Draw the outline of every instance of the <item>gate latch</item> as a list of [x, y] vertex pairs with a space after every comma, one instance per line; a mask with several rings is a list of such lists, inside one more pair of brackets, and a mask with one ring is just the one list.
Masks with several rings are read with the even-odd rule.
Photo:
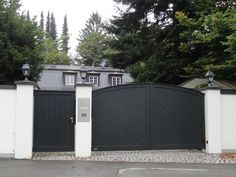
[[72, 117], [70, 117], [70, 120], [73, 125], [74, 122], [74, 118]]

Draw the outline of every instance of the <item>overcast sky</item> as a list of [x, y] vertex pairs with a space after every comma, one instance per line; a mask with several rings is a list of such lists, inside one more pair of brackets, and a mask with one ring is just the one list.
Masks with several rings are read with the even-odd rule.
[[22, 4], [23, 5], [21, 9], [26, 11], [29, 10], [30, 12], [30, 16], [32, 17], [36, 14], [38, 22], [40, 19], [40, 15], [41, 11], [44, 11], [45, 22], [48, 11], [53, 12], [56, 19], [57, 29], [58, 34], [61, 34], [64, 15], [67, 14], [68, 26], [71, 37], [70, 42], [70, 46], [72, 49], [70, 52], [74, 54], [74, 49], [77, 44], [78, 31], [85, 27], [84, 26], [86, 21], [89, 17], [91, 13], [96, 11], [102, 16], [104, 20], [106, 19], [112, 18], [116, 11], [115, 4], [112, 0], [21, 0]]

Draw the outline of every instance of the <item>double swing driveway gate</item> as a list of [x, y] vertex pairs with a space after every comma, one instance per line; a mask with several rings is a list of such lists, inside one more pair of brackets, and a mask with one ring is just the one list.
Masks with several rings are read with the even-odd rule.
[[200, 92], [176, 86], [165, 85], [135, 84], [130, 85], [123, 85], [115, 87], [111, 87], [99, 90], [93, 91], [92, 114], [92, 132], [93, 150], [120, 150], [159, 149], [205, 149], [204, 114], [204, 95]]

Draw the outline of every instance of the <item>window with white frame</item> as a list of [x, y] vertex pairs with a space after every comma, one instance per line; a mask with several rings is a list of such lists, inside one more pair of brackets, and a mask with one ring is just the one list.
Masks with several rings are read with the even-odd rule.
[[88, 76], [88, 81], [89, 83], [95, 85], [93, 86], [98, 86], [99, 84], [99, 77], [97, 76]]
[[71, 86], [75, 85], [75, 75], [73, 74], [65, 74], [65, 85]]
[[112, 76], [111, 83], [112, 81], [112, 86], [122, 85], [121, 84], [121, 77], [119, 76]]

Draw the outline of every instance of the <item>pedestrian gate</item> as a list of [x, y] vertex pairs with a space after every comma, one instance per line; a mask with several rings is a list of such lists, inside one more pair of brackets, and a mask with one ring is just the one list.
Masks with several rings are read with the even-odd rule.
[[38, 151], [74, 151], [74, 129], [75, 107], [75, 92], [61, 91], [43, 91], [37, 90], [34, 94], [34, 137], [33, 150], [37, 152]]
[[92, 104], [93, 108], [92, 113], [92, 132], [93, 150], [128, 150], [151, 149], [201, 149], [205, 148], [204, 119], [204, 95], [200, 92], [180, 87], [167, 85], [132, 84], [130, 85], [124, 85], [115, 87], [111, 87], [99, 90], [93, 91], [93, 100]]

